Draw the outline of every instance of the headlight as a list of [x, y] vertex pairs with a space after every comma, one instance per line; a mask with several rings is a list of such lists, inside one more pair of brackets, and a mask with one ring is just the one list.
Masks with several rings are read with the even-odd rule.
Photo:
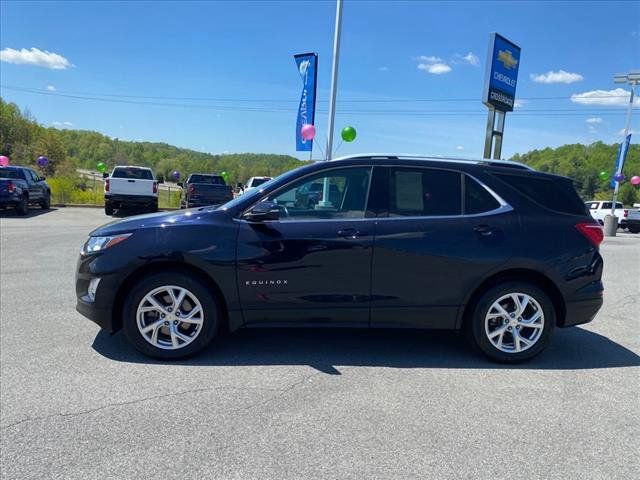
[[82, 249], [82, 253], [89, 254], [99, 252], [107, 249], [125, 240], [131, 236], [131, 233], [112, 236], [100, 236], [90, 237], [84, 245]]

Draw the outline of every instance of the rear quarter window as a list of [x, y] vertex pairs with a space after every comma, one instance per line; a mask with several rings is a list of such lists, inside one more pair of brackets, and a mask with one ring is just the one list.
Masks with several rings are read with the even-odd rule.
[[516, 175], [510, 174], [494, 173], [494, 176], [506, 183], [526, 197], [548, 209], [558, 212], [575, 215], [583, 215], [587, 213], [586, 206], [580, 198], [572, 184], [571, 180], [560, 177], [552, 178], [547, 178], [530, 175]]

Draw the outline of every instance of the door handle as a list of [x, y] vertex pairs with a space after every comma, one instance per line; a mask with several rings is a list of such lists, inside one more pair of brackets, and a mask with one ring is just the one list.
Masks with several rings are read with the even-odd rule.
[[356, 239], [363, 236], [367, 236], [369, 234], [366, 232], [362, 232], [352, 228], [345, 228], [347, 229], [342, 229], [337, 232], [338, 235], [344, 238], [351, 239]]
[[131, 183], [135, 183], [135, 180], [129, 179], [128, 182]]
[[478, 234], [482, 236], [492, 236], [496, 231], [497, 230], [493, 228], [488, 225], [479, 225], [474, 227], [474, 231]]

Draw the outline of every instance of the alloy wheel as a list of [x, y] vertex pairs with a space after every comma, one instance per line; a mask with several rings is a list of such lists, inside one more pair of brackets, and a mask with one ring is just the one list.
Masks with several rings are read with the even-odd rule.
[[167, 285], [153, 289], [144, 296], [138, 306], [136, 316], [138, 330], [145, 340], [155, 347], [167, 350], [177, 350], [183, 348], [193, 342], [198, 336], [202, 330], [204, 319], [204, 312], [201, 304], [197, 297], [186, 288], [173, 285]]
[[543, 309], [537, 300], [528, 294], [515, 292], [505, 295], [497, 299], [488, 310], [484, 320], [485, 332], [492, 345], [499, 350], [506, 353], [518, 353], [526, 351], [535, 345], [541, 337], [544, 329], [545, 321]]

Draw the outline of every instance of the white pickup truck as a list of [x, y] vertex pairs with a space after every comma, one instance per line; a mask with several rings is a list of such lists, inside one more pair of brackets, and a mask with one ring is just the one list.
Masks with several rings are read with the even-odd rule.
[[[614, 215], [618, 217], [619, 227], [623, 229], [627, 229], [632, 233], [640, 233], [640, 210], [628, 208], [625, 208], [621, 202], [616, 202], [616, 205]], [[611, 214], [612, 205], [612, 201], [590, 201], [585, 203], [592, 217], [597, 220], [600, 224], [604, 224], [604, 216]]]
[[116, 166], [110, 175], [105, 174], [104, 190], [105, 198], [105, 215], [113, 215], [114, 210], [124, 208], [135, 208], [153, 212], [157, 211], [158, 207], [158, 184], [163, 182], [162, 178], [156, 179], [151, 169], [146, 167], [132, 166]]

